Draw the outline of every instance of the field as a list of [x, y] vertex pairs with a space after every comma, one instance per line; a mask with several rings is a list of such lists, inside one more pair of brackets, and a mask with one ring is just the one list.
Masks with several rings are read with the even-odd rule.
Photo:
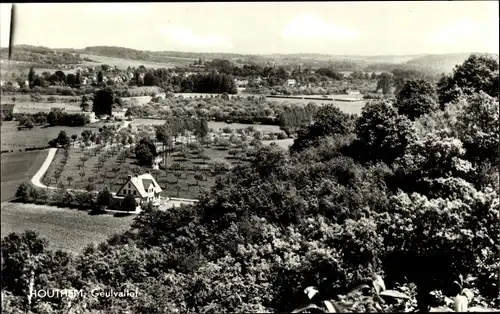
[[14, 198], [16, 190], [19, 184], [25, 181], [29, 181], [42, 165], [47, 155], [47, 151], [33, 151], [29, 152], [19, 152], [4, 154], [1, 157], [1, 202]]
[[[125, 69], [130, 66], [131, 67], [138, 67], [142, 65], [148, 68], [155, 68], [153, 69], [162, 68], [173, 68], [176, 66], [188, 65], [194, 61], [190, 59], [178, 58], [172, 58], [172, 62], [166, 63], [160, 63], [136, 60], [116, 58], [94, 55], [80, 54], [81, 58], [88, 58], [95, 61], [99, 64], [106, 64], [113, 67], [116, 66], [119, 68]], [[83, 64], [88, 65], [95, 66], [97, 63], [84, 61]]]
[[65, 130], [68, 135], [77, 134], [79, 137], [83, 130], [88, 129], [95, 131], [106, 123], [100, 122], [88, 125], [84, 127], [73, 127], [59, 126], [45, 127], [35, 126], [32, 130], [24, 129], [19, 131], [17, 128], [17, 122], [13, 121], [2, 121], [1, 132], [1, 150], [17, 150], [29, 147], [37, 147], [46, 146], [50, 140], [58, 136], [58, 135], [61, 130]]
[[81, 110], [78, 103], [66, 103], [56, 102], [52, 103], [48, 102], [43, 103], [39, 102], [25, 101], [16, 101], [13, 112], [15, 113], [19, 113], [34, 114], [40, 112], [50, 112], [54, 108], [59, 108], [67, 110], [75, 111], [79, 111]]
[[111, 215], [89, 215], [88, 212], [40, 205], [13, 203], [1, 203], [1, 234], [2, 238], [12, 232], [21, 233], [26, 230], [32, 230], [37, 232], [40, 236], [49, 240], [49, 248], [55, 250], [62, 250], [77, 253], [91, 243], [99, 243], [116, 233], [120, 233], [129, 229], [134, 216], [114, 217]]
[[280, 103], [284, 105], [287, 104], [299, 104], [306, 105], [310, 103], [314, 103], [315, 105], [320, 106], [327, 104], [332, 104], [339, 107], [339, 109], [346, 113], [351, 114], [360, 114], [362, 109], [365, 105], [367, 101], [346, 102], [342, 101], [328, 100], [321, 100], [299, 99], [275, 98], [267, 98], [268, 101]]
[[[226, 127], [229, 127], [234, 130], [241, 129], [245, 129], [251, 126], [256, 129], [268, 133], [276, 133], [280, 132], [279, 126], [273, 125], [248, 124], [232, 123], [230, 124], [223, 122], [208, 121], [208, 127], [215, 130], [218, 129], [222, 129]], [[165, 120], [157, 119], [138, 118], [131, 122], [132, 126], [145, 125], [160, 125], [165, 123]]]
[[[93, 156], [86, 154], [88, 150], [75, 147], [70, 149], [69, 158], [64, 166], [62, 162], [64, 153], [62, 149], [58, 150], [43, 180], [45, 184], [52, 186], [63, 184], [65, 188], [84, 189], [91, 181], [99, 191], [105, 187], [116, 193], [125, 181], [128, 175], [132, 175], [136, 170], [138, 174], [151, 171], [163, 190], [162, 196], [187, 198], [196, 199], [201, 189], [212, 186], [216, 175], [210, 172], [210, 167], [208, 163], [225, 161], [229, 164], [234, 164], [242, 162], [229, 154], [229, 150], [235, 150], [242, 154], [243, 149], [231, 147], [226, 149], [213, 145], [204, 148], [204, 154], [210, 157], [209, 161], [205, 161], [193, 151], [189, 151], [187, 159], [180, 158], [179, 153], [175, 152], [168, 156], [166, 162], [167, 170], [154, 170], [149, 167], [139, 167], [135, 158], [134, 150], [123, 147], [114, 154], [108, 153], [105, 149]], [[58, 184], [54, 178], [54, 174], [61, 165], [63, 170]], [[117, 158], [120, 151], [127, 151], [127, 157], [122, 163]], [[83, 155], [88, 155], [83, 168], [79, 167]], [[105, 159], [102, 168], [97, 168], [99, 158]], [[195, 174], [203, 174], [203, 179], [198, 182], [195, 178]], [[180, 165], [180, 169], [175, 170], [171, 166], [176, 163]], [[179, 192], [174, 188], [177, 183], [180, 187]], [[176, 172], [181, 174], [179, 178], [175, 177]], [[73, 178], [71, 182], [67, 182], [69, 177]], [[157, 145], [161, 150], [161, 145]], [[200, 169], [196, 170], [197, 165]]]
[[[32, 97], [32, 94], [16, 93], [10, 93], [4, 95], [2, 100], [0, 101], [3, 103], [12, 103], [11, 99], [14, 97], [16, 98], [16, 106], [18, 102], [33, 102], [31, 101]], [[54, 95], [57, 99], [63, 99], [61, 100], [68, 99], [81, 98], [80, 96], [58, 95]], [[42, 102], [46, 102], [49, 103], [48, 98], [52, 96], [52, 95], [40, 95]], [[77, 104], [79, 103], [74, 103]]]
[[[315, 105], [320, 106], [326, 104], [333, 104], [339, 107], [343, 111], [350, 114], [360, 114], [363, 107], [367, 101], [363, 100], [352, 102], [341, 101], [335, 100], [324, 100], [298, 99], [290, 98], [282, 97], [284, 98], [277, 97], [269, 98], [268, 96], [267, 101], [272, 102], [283, 104], [299, 104], [306, 105], [310, 103], [314, 103]], [[177, 93], [176, 96], [181, 96], [185, 98], [206, 97], [210, 97], [210, 95], [217, 95], [215, 94], [193, 93]], [[231, 95], [230, 97], [240, 96], [244, 98], [250, 96], [258, 97], [263, 95], [253, 94], [240, 94], [238, 95]], [[344, 99], [352, 97], [348, 95], [329, 95], [330, 98], [337, 98]], [[322, 97], [319, 95], [309, 95], [303, 97]], [[296, 95], [299, 97], [302, 95]]]
[[274, 142], [275, 143], [279, 146], [283, 148], [284, 149], [288, 150], [289, 146], [293, 145], [294, 141], [294, 139], [282, 139], [284, 140], [279, 140], [263, 141], [261, 142], [265, 145], [268, 145]]

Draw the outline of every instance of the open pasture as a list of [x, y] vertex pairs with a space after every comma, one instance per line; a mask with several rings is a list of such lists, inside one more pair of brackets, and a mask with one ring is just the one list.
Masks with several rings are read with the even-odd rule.
[[18, 186], [23, 182], [28, 181], [32, 178], [42, 165], [47, 156], [47, 150], [39, 151], [17, 152], [12, 153], [2, 154], [1, 159], [1, 202], [13, 199]]
[[73, 103], [75, 102], [70, 103], [54, 102], [55, 103], [49, 102], [43, 102], [21, 101], [16, 101], [13, 112], [15, 113], [19, 113], [34, 114], [40, 112], [50, 112], [54, 108], [62, 109], [74, 112], [75, 111], [80, 111], [81, 109], [78, 103]]
[[267, 101], [279, 103], [283, 105], [290, 104], [301, 104], [305, 106], [310, 103], [314, 103], [317, 106], [322, 106], [328, 104], [332, 104], [339, 107], [340, 110], [346, 113], [351, 114], [360, 114], [362, 109], [365, 105], [367, 101], [360, 101], [350, 102], [334, 100], [322, 100], [300, 99], [276, 98], [268, 98]]
[[[116, 66], [119, 68], [126, 69], [130, 66], [131, 67], [138, 67], [142, 65], [148, 68], [155, 68], [153, 69], [162, 68], [173, 68], [176, 66], [188, 65], [194, 61], [194, 59], [174, 58], [175, 57], [170, 58], [172, 61], [168, 63], [161, 63], [138, 60], [125, 59], [108, 57], [95, 55], [81, 54], [81, 58], [88, 58], [100, 64], [106, 64], [113, 67]], [[97, 63], [84, 61], [83, 64], [93, 65], [94, 67]]]
[[48, 127], [35, 126], [32, 130], [27, 129], [17, 130], [17, 122], [13, 121], [3, 121], [1, 128], [1, 150], [13, 150], [18, 151], [21, 149], [23, 150], [30, 147], [40, 147], [48, 145], [48, 142], [54, 138], [56, 138], [61, 130], [66, 131], [67, 135], [70, 136], [74, 134], [80, 136], [83, 130], [88, 129], [97, 132], [100, 127], [110, 123], [99, 122], [80, 127], [54, 126]]
[[[12, 97], [15, 97], [16, 101], [15, 100], [16, 105], [20, 102], [33, 102], [31, 101], [32, 97], [32, 94], [21, 93], [17, 92], [19, 93], [10, 93], [2, 95], [2, 98], [1, 103], [12, 103]], [[64, 102], [68, 102], [71, 100], [69, 99], [81, 98], [81, 96], [58, 95], [57, 95], [39, 95], [39, 98], [40, 96], [42, 102], [46, 102], [50, 103], [49, 99], [50, 97], [54, 97], [59, 100], [64, 100], [62, 101]], [[69, 101], [64, 101], [66, 99]]]
[[[265, 133], [276, 133], [280, 132], [279, 126], [273, 125], [251, 124], [231, 123], [229, 124], [224, 122], [208, 121], [208, 127], [215, 130], [224, 128], [228, 127], [235, 130], [240, 129], [245, 129], [249, 127], [252, 127], [257, 130], [260, 130]], [[141, 125], [161, 125], [165, 123], [165, 120], [159, 119], [136, 118], [130, 123], [134, 127]]]
[[19, 234], [27, 230], [32, 230], [38, 233], [40, 236], [49, 240], [49, 249], [68, 251], [74, 253], [79, 253], [88, 245], [92, 243], [98, 244], [104, 241], [114, 234], [123, 232], [129, 229], [135, 215], [120, 217], [115, 217], [112, 215], [89, 215], [88, 212], [41, 205], [14, 203], [8, 203], [6, 202], [1, 204], [1, 234], [2, 238], [10, 233], [15, 232]]

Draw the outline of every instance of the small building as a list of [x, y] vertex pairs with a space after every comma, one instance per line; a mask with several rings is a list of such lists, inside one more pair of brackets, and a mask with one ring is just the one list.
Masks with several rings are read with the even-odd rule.
[[128, 110], [127, 108], [112, 108], [112, 115], [114, 118], [123, 119], [125, 118], [125, 115]]
[[295, 79], [288, 79], [286, 83], [286, 86], [291, 87], [296, 86], [297, 83]]
[[346, 89], [346, 94], [349, 95], [360, 95], [360, 91], [358, 90], [354, 90], [348, 89], [347, 91]]
[[246, 87], [249, 83], [249, 81], [245, 79], [244, 80], [240, 80], [236, 79], [235, 82], [236, 86], [239, 87]]
[[160, 195], [162, 189], [152, 175], [148, 172], [145, 174], [134, 176], [128, 176], [126, 182], [120, 187], [116, 193], [116, 198], [123, 198], [128, 195], [133, 195], [136, 199], [138, 205], [144, 205], [150, 202], [154, 204], [159, 203], [161, 198]]

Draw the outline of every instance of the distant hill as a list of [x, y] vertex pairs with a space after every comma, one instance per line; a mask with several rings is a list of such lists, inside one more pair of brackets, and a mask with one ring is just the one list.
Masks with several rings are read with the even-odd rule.
[[[82, 49], [53, 49], [45, 47], [22, 45], [14, 46], [13, 60], [32, 62], [40, 64], [78, 63], [82, 62], [81, 57], [85, 57], [86, 61], [94, 60], [100, 63], [113, 57], [113, 63], [121, 66], [129, 63], [140, 64], [142, 60], [144, 64], [153, 64], [157, 66], [169, 65], [165, 67], [183, 66], [187, 65], [198, 59], [209, 61], [215, 59], [226, 59], [241, 65], [246, 64], [274, 65], [279, 66], [284, 65], [289, 67], [299, 65], [313, 68], [328, 67], [338, 71], [391, 71], [396, 68], [423, 71], [435, 74], [448, 73], [452, 71], [455, 65], [462, 63], [472, 53], [444, 54], [392, 55], [369, 56], [316, 54], [312, 53], [255, 55], [231, 53], [207, 53], [164, 51], [146, 51], [114, 46], [93, 46]], [[7, 58], [7, 48], [0, 48], [0, 56], [3, 60]], [[118, 59], [124, 59], [120, 63]]]
[[[12, 60], [27, 62], [31, 63], [51, 65], [64, 64], [77, 64], [82, 61], [77, 53], [72, 52], [53, 49], [47, 47], [39, 46], [22, 45], [18, 45], [14, 47], [12, 54]], [[0, 59], [8, 59], [8, 48], [0, 48]]]
[[[422, 56], [408, 61], [404, 63], [405, 65], [430, 72], [441, 73], [451, 73], [455, 65], [462, 64], [472, 53], [459, 53], [457, 54], [451, 54], [429, 55]], [[498, 54], [488, 54], [495, 57], [498, 59]]]

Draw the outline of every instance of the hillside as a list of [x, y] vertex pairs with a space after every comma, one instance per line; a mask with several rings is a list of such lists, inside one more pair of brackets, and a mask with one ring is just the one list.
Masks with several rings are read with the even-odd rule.
[[[303, 68], [308, 67], [315, 68], [326, 67], [341, 71], [348, 71], [389, 72], [397, 68], [409, 70], [419, 70], [433, 74], [450, 73], [455, 65], [463, 62], [471, 53], [412, 55], [392, 55], [370, 56], [348, 55], [333, 55], [309, 53], [293, 54], [281, 54], [251, 55], [232, 53], [206, 53], [163, 51], [146, 51], [114, 46], [93, 46], [82, 49], [55, 49], [39, 46], [19, 45], [14, 47], [13, 56], [14, 60], [47, 65], [66, 64], [73, 64], [93, 61], [121, 67], [145, 65], [154, 68], [182, 66], [190, 64], [194, 61], [200, 59], [208, 61], [215, 59], [225, 59], [240, 64], [259, 64], [265, 66], [273, 65], [280, 66], [294, 66], [300, 64]], [[0, 59], [7, 59], [8, 48], [0, 48]]]
[[[404, 63], [405, 65], [419, 69], [440, 73], [450, 73], [457, 64], [461, 64], [468, 58], [471, 53], [460, 53], [456, 54], [450, 54], [428, 55], [422, 56], [408, 61]], [[498, 60], [498, 54], [494, 54]]]
[[[32, 63], [51, 65], [62, 64], [76, 64], [81, 63], [82, 60], [78, 54], [78, 53], [66, 51], [60, 51], [46, 47], [40, 46], [18, 45], [14, 47], [12, 54], [12, 59], [18, 61], [22, 61]], [[0, 59], [8, 59], [8, 48], [0, 48]]]

